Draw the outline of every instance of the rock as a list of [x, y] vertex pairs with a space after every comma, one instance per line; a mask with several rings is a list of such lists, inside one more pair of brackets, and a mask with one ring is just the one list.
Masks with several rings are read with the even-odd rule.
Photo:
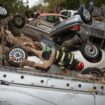
[[92, 12], [93, 17], [97, 17], [102, 16], [102, 9], [98, 7], [94, 7], [94, 9], [93, 14]]

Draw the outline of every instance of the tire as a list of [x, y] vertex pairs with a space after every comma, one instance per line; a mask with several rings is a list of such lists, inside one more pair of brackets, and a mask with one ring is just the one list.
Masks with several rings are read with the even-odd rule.
[[[27, 53], [23, 48], [19, 47], [14, 47], [16, 48], [12, 48], [8, 53], [7, 58], [8, 63], [12, 66], [18, 67], [21, 62], [23, 59], [27, 59], [27, 55], [28, 57]], [[12, 61], [12, 59], [13, 59], [13, 60]]]
[[87, 68], [82, 71], [81, 74], [92, 74], [94, 76], [99, 77], [103, 77], [103, 72], [98, 68], [93, 68], [89, 67], [91, 68]]
[[12, 20], [9, 20], [8, 23], [8, 27], [11, 32], [14, 36], [20, 36], [21, 34], [21, 33], [20, 29], [16, 28], [13, 23]]
[[1, 5], [0, 6], [0, 18], [2, 19], [8, 16], [8, 14], [9, 14], [7, 9]]
[[80, 49], [81, 52], [85, 59], [87, 59], [89, 61], [93, 60], [98, 58], [100, 54], [100, 50], [94, 45], [91, 43], [86, 43], [82, 45]]
[[24, 27], [25, 23], [25, 18], [19, 15], [15, 15], [12, 21], [13, 25], [17, 28], [19, 28], [19, 29]]
[[78, 11], [79, 15], [80, 14], [82, 21], [86, 24], [91, 24], [92, 22], [92, 17], [90, 13], [87, 9], [84, 9], [84, 7], [80, 7]]
[[105, 76], [105, 69], [103, 72], [104, 78]]

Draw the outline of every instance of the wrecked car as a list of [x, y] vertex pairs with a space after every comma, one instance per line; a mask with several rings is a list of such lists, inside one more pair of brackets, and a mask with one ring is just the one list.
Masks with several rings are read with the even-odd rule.
[[[61, 23], [55, 25], [51, 25], [50, 23], [44, 21], [38, 20], [34, 20], [28, 23], [26, 23], [26, 24], [20, 31], [26, 35], [33, 38], [37, 38], [38, 40], [42, 40], [44, 37], [52, 40], [56, 42], [54, 43], [60, 45], [65, 45], [66, 41], [70, 41], [69, 40], [76, 36], [76, 37], [77, 38], [74, 38], [74, 42], [73, 40], [70, 44], [69, 42], [69, 46], [72, 46], [73, 43], [79, 43], [77, 42], [82, 43], [84, 42], [89, 39], [84, 35], [79, 34], [78, 32], [80, 31], [80, 27], [83, 22], [83, 21], [87, 24], [90, 23], [91, 19], [91, 17], [87, 11], [86, 19], [84, 18], [86, 17], [81, 15], [83, 15], [83, 11], [81, 8], [80, 12], [81, 16], [78, 14], [66, 20], [61, 22]], [[78, 40], [76, 42], [75, 39]], [[12, 26], [10, 25], [9, 25], [10, 27]], [[87, 38], [84, 38], [85, 36]], [[81, 19], [83, 18], [83, 20]], [[82, 37], [83, 35], [84, 37]], [[19, 33], [19, 30], [18, 31]]]
[[[2, 26], [1, 30], [3, 36], [4, 34], [4, 40], [5, 38], [6, 42], [10, 43], [10, 46], [5, 46], [10, 48], [9, 49], [9, 50], [7, 54], [6, 59], [8, 61], [9, 65], [14, 66], [19, 66], [19, 64], [22, 60], [23, 59], [29, 58], [29, 57], [33, 55], [28, 53], [26, 53], [28, 52], [24, 50], [25, 46], [29, 46], [36, 49], [39, 48], [37, 49], [42, 49], [43, 45], [43, 44], [40, 44], [40, 46], [37, 45], [37, 43], [34, 43], [35, 39], [34, 40], [25, 36], [15, 37], [6, 29], [5, 30]], [[82, 55], [81, 58], [77, 58], [84, 61], [84, 63], [90, 62], [90, 64], [89, 65], [93, 64], [93, 62], [98, 62], [101, 66], [100, 62], [104, 60], [100, 58], [102, 57], [100, 56], [103, 56], [102, 58], [104, 58], [104, 53], [95, 46], [90, 43], [86, 43], [83, 47], [80, 48], [82, 48], [80, 52], [81, 53], [76, 54], [76, 52], [78, 52], [77, 50], [75, 53], [75, 55]], [[67, 29], [68, 29], [70, 23], [72, 24], [73, 20], [72, 22], [71, 19], [73, 19], [76, 23], [73, 27], [71, 26], [72, 29], [79, 28], [75, 26], [79, 26], [77, 25], [82, 22], [81, 21], [80, 15], [77, 15], [76, 18], [71, 18], [69, 21], [69, 19], [67, 20], [65, 24]], [[19, 21], [19, 22], [15, 20], [21, 20], [25, 18], [21, 18], [21, 16], [17, 15], [19, 16], [15, 16], [12, 21], [14, 26], [20, 28], [22, 28], [24, 26], [23, 21]], [[42, 38], [40, 41], [39, 39], [36, 41], [41, 42], [45, 43], [45, 45], [47, 45], [51, 43], [51, 44], [55, 42], [50, 41], [52, 40], [46, 39], [42, 36], [41, 36]], [[64, 25], [62, 21], [62, 23], [57, 25], [58, 26], [55, 26], [59, 28], [53, 28], [53, 32], [58, 33], [60, 32], [59, 29], [60, 26], [62, 30], [63, 25]], [[54, 43], [53, 45], [49, 45], [50, 47], [54, 46], [54, 47], [56, 46]], [[84, 68], [84, 70], [89, 67], [88, 65], [88, 67]], [[103, 69], [103, 66], [102, 68], [100, 67], [99, 69]], [[42, 40], [43, 38], [44, 40], [44, 42]], [[91, 19], [87, 20], [90, 21], [90, 20]], [[96, 66], [91, 66], [94, 67]], [[99, 70], [95, 70], [97, 71]], [[99, 71], [101, 72], [100, 70]]]

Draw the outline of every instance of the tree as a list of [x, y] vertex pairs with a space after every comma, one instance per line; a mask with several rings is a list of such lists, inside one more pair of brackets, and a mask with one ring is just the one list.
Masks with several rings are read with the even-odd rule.
[[0, 0], [0, 4], [1, 4], [7, 8], [10, 13], [23, 12], [27, 9], [29, 9], [29, 7], [25, 6], [22, 0]]
[[[89, 4], [90, 0], [44, 0], [44, 1], [49, 3], [49, 8], [48, 6], [49, 10], [52, 10], [52, 12], [57, 5], [61, 7], [61, 8], [70, 9], [78, 9], [81, 3], [81, 2], [85, 4], [85, 6], [89, 8]], [[94, 2], [94, 6], [100, 6], [101, 4], [105, 4], [105, 0], [93, 0]]]
[[49, 7], [48, 7], [50, 11], [52, 10], [53, 11], [57, 8], [62, 8], [71, 9], [75, 9], [79, 7], [79, 0], [44, 0], [44, 1], [49, 3]]

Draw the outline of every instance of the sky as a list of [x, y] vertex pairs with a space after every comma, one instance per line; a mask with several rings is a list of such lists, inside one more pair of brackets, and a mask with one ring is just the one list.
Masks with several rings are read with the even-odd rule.
[[[32, 7], [36, 2], [37, 4], [39, 0], [29, 0], [29, 8], [30, 7]], [[25, 2], [26, 2], [27, 0], [24, 0], [22, 1]]]

